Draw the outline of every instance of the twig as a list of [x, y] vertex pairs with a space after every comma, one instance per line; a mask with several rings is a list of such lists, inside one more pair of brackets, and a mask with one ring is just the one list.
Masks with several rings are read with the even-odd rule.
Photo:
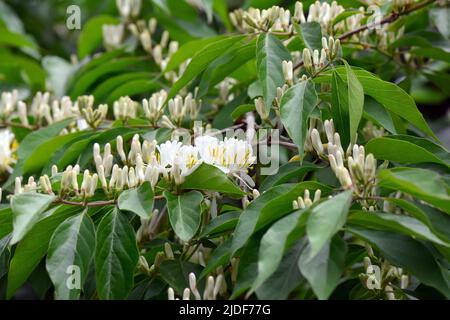
[[89, 202], [81, 202], [71, 201], [62, 199], [58, 199], [54, 202], [56, 203], [60, 203], [68, 205], [78, 206], [85, 207], [95, 207], [111, 205], [115, 204], [117, 202], [114, 200], [97, 201]]

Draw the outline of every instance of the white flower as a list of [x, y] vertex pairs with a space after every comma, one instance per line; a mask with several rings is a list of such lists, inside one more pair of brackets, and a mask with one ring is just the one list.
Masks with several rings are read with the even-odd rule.
[[174, 163], [174, 161], [178, 154], [181, 147], [182, 147], [182, 143], [178, 141], [168, 141], [164, 143], [157, 146], [157, 148], [159, 152], [159, 164], [163, 167], [167, 167], [168, 165], [172, 166]]
[[246, 141], [233, 138], [225, 138], [224, 141], [220, 141], [216, 138], [209, 136], [202, 136], [195, 139], [195, 145], [197, 146], [201, 159], [205, 162], [216, 166], [224, 172], [227, 173], [237, 173], [241, 172], [245, 173], [250, 166], [256, 161], [251, 145]]
[[13, 157], [12, 158], [13, 152], [11, 148], [11, 145], [14, 139], [14, 134], [12, 133], [8, 130], [1, 130], [0, 133], [0, 175], [6, 172], [11, 173], [13, 168], [11, 166], [15, 161]]

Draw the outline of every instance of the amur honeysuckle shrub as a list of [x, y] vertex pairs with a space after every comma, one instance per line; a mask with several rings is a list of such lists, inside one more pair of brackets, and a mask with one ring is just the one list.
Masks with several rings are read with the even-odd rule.
[[44, 55], [39, 42], [14, 12], [15, 1], [0, 1], [0, 7], [9, 14], [0, 14], [0, 191], [0, 298], [12, 299], [28, 293], [37, 298], [72, 299], [396, 299], [450, 298], [450, 156], [417, 107], [415, 99], [449, 96], [450, 9], [448, 2], [424, 0], [304, 1], [267, 1], [284, 5], [270, 7], [263, 1], [245, 1], [240, 9], [235, 2], [172, 0], [157, 1], [117, 0], [117, 16], [106, 14], [91, 17], [79, 32], [77, 49], [68, 62], [62, 57]]

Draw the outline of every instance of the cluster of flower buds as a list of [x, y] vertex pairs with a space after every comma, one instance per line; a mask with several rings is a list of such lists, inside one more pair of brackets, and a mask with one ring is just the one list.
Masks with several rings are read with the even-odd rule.
[[375, 290], [381, 293], [384, 293], [388, 300], [396, 300], [393, 283], [396, 283], [395, 287], [398, 287], [403, 290], [408, 288], [409, 284], [409, 276], [403, 273], [403, 269], [398, 267], [392, 266], [389, 262], [385, 261], [381, 262], [380, 265], [373, 264], [370, 258], [366, 256], [363, 261], [364, 273], [359, 274], [359, 277], [363, 285], [370, 290]]
[[354, 28], [360, 25], [361, 21], [364, 16], [364, 8], [361, 7], [362, 14], [351, 15], [345, 19], [334, 24], [334, 20], [345, 10], [343, 6], [339, 5], [336, 0], [331, 3], [317, 1], [310, 5], [309, 10], [307, 15], [305, 15], [302, 1], [297, 1], [295, 4], [294, 14], [292, 16], [290, 11], [276, 6], [263, 10], [250, 8], [246, 11], [238, 9], [230, 14], [230, 19], [232, 23], [241, 33], [256, 32], [262, 31], [283, 32], [289, 33], [293, 32], [293, 23], [300, 24], [310, 22], [316, 22], [321, 25], [323, 34], [334, 34], [333, 29], [341, 31], [348, 30], [350, 26]]
[[[222, 288], [225, 284], [224, 278], [223, 274], [219, 274], [217, 277], [209, 276], [206, 281], [205, 289], [204, 290], [203, 295], [201, 295], [197, 287], [197, 281], [196, 277], [194, 273], [189, 273], [189, 288], [185, 288], [182, 298], [184, 300], [190, 300], [192, 295], [195, 300], [216, 300], [220, 292], [223, 292]], [[175, 298], [175, 293], [173, 288], [168, 288], [168, 300], [180, 300], [177, 298]]]
[[373, 195], [377, 165], [376, 160], [372, 154], [365, 155], [365, 150], [363, 146], [353, 145], [349, 145], [347, 152], [344, 152], [341, 142], [339, 134], [335, 132], [333, 120], [325, 120], [323, 125], [326, 136], [328, 142], [326, 146], [327, 156], [325, 154], [325, 147], [322, 142], [319, 131], [316, 128], [310, 129], [310, 135], [311, 145], [318, 155], [328, 160], [332, 169], [342, 186], [346, 189], [353, 189], [356, 194], [362, 197], [369, 197]]
[[89, 126], [94, 129], [98, 127], [106, 118], [108, 111], [108, 105], [104, 104], [99, 105], [96, 110], [94, 107], [94, 98], [91, 94], [90, 96], [80, 96], [77, 101], [77, 106], [80, 112], [83, 116]]
[[[140, 42], [144, 50], [149, 53], [152, 53], [153, 47], [152, 40], [152, 36], [155, 32], [157, 27], [157, 22], [155, 18], [151, 18], [148, 22], [141, 20], [138, 21], [129, 25], [128, 28], [132, 33]], [[161, 39], [163, 44], [168, 41], [168, 34], [165, 30]]]
[[[404, 26], [395, 31], [391, 30], [389, 25], [383, 25], [383, 26], [377, 29], [376, 28], [377, 42], [377, 46], [381, 49], [386, 49], [392, 44], [403, 36], [405, 30]], [[365, 38], [369, 35], [365, 34]]]
[[120, 97], [119, 100], [114, 102], [113, 107], [114, 116], [116, 120], [122, 120], [127, 121], [125, 120], [136, 118], [137, 114], [137, 110], [138, 104], [129, 97], [127, 96], [125, 97]]
[[74, 166], [70, 165], [62, 172], [61, 180], [60, 191], [61, 196], [68, 195], [74, 193], [75, 195], [79, 195], [80, 190], [78, 180], [78, 176], [80, 172], [80, 168], [78, 164]]
[[324, 49], [323, 48], [320, 52], [316, 48], [313, 52], [310, 48], [304, 48], [303, 53], [303, 60], [305, 69], [311, 74], [313, 74], [317, 72], [325, 66], [326, 62], [326, 53]]
[[385, 131], [384, 128], [375, 126], [371, 121], [368, 121], [365, 125], [363, 129], [362, 129], [364, 137], [367, 141], [372, 140], [370, 139], [381, 137], [385, 135]]
[[162, 90], [153, 94], [149, 99], [143, 99], [142, 104], [145, 116], [155, 126], [159, 120], [162, 116], [164, 112], [164, 104], [166, 100], [168, 95], [166, 90]]
[[122, 24], [116, 24], [118, 25], [110, 24], [105, 24], [102, 26], [103, 42], [104, 45], [107, 50], [112, 50], [117, 48], [121, 46], [124, 36], [124, 25]]
[[116, 0], [116, 4], [120, 14], [125, 20], [127, 20], [131, 18], [136, 18], [139, 14], [141, 9], [142, 1], [143, 0]]
[[276, 6], [270, 7], [272, 8], [262, 10], [253, 8], [249, 8], [247, 12], [241, 9], [237, 9], [229, 14], [230, 19], [234, 26], [244, 33], [248, 32], [269, 31], [289, 31], [292, 29], [291, 20], [291, 15], [289, 10]]
[[189, 114], [190, 119], [195, 120], [199, 113], [201, 106], [201, 100], [198, 101], [193, 98], [190, 92], [184, 99], [179, 94], [174, 98], [169, 100], [168, 103], [169, 113], [171, 122], [172, 122], [179, 126], [182, 122], [184, 120], [185, 116]]
[[318, 22], [322, 27], [323, 33], [330, 33], [330, 29], [335, 18], [340, 14], [345, 11], [344, 7], [338, 5], [337, 1], [332, 1], [331, 5], [327, 2], [317, 1], [310, 6], [306, 22]]
[[299, 196], [296, 201], [295, 199], [292, 204], [294, 210], [301, 209], [309, 208], [313, 203], [319, 201], [321, 196], [321, 190], [317, 189], [314, 194], [314, 198], [312, 200], [310, 197], [310, 192], [307, 188], [304, 192], [303, 198], [302, 196]]
[[16, 161], [13, 155], [14, 150], [12, 146], [14, 141], [14, 134], [10, 130], [6, 129], [4, 130], [0, 130], [0, 178], [4, 175], [12, 172], [12, 166]]
[[69, 97], [64, 97], [59, 100], [50, 101], [50, 92], [43, 92], [45, 93], [38, 92], [34, 97], [29, 108], [26, 103], [18, 100], [18, 94], [16, 90], [9, 92], [2, 92], [2, 100], [0, 103], [0, 118], [5, 121], [7, 121], [9, 117], [17, 116], [23, 126], [28, 127], [30, 126], [29, 117], [33, 118], [33, 122], [35, 126], [42, 126], [46, 124], [48, 125], [58, 121], [73, 117], [75, 118], [79, 115], [78, 108], [72, 102]]
[[22, 186], [22, 177], [17, 177], [15, 178], [15, 182], [14, 195], [20, 194], [24, 192], [36, 192], [38, 189], [37, 184], [33, 176], [30, 176], [28, 179], [26, 184]]
[[326, 65], [326, 61], [331, 62], [338, 56], [340, 49], [340, 40], [338, 39], [336, 40], [332, 37], [327, 38], [323, 37], [322, 40], [322, 45], [323, 47], [320, 52], [317, 49], [313, 51], [308, 48], [304, 48], [303, 53], [303, 60], [305, 69], [311, 74], [313, 74], [321, 69]]

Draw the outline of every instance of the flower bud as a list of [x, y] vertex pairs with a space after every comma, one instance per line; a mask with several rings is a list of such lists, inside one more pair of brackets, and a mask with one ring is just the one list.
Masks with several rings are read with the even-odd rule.
[[324, 150], [323, 145], [320, 138], [320, 135], [317, 129], [313, 128], [311, 132], [311, 141], [313, 146], [317, 153], [318, 154], [320, 155], [324, 153]]
[[267, 114], [266, 107], [264, 101], [261, 97], [258, 97], [258, 98], [254, 100], [255, 106], [255, 108], [257, 112], [260, 116], [262, 120], [266, 120], [268, 117], [268, 112]]

